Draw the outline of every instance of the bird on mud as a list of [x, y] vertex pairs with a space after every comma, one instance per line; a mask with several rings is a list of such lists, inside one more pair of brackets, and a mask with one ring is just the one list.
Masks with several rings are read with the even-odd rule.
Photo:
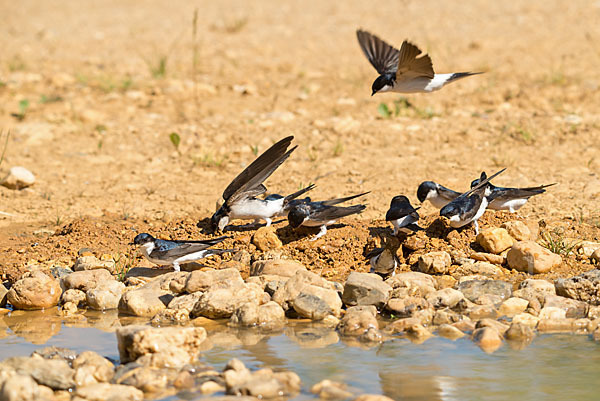
[[134, 239], [133, 244], [140, 246], [142, 254], [151, 262], [161, 266], [173, 266], [174, 271], [180, 271], [180, 264], [188, 263], [199, 260], [211, 255], [215, 255], [236, 251], [232, 249], [208, 249], [208, 248], [221, 242], [230, 237], [225, 236], [217, 238], [197, 241], [183, 240], [169, 240], [157, 239], [147, 233], [140, 233]]
[[422, 52], [418, 47], [404, 40], [399, 51], [378, 37], [368, 32], [358, 29], [356, 33], [360, 47], [367, 58], [380, 75], [372, 84], [372, 95], [383, 92], [415, 93], [424, 92], [432, 92], [440, 89], [444, 86], [459, 79], [474, 75], [481, 74], [481, 72], [464, 72], [440, 74], [435, 74], [429, 54], [418, 57]]
[[435, 208], [441, 209], [453, 200], [460, 196], [460, 193], [450, 189], [432, 181], [425, 181], [420, 184], [417, 191], [417, 198], [422, 203], [428, 200]]
[[213, 214], [210, 221], [213, 231], [223, 231], [232, 219], [250, 219], [256, 221], [265, 220], [266, 226], [270, 226], [273, 218], [284, 214], [288, 207], [289, 202], [312, 189], [315, 185], [311, 185], [285, 197], [278, 195], [272, 195], [262, 199], [256, 197], [263, 194], [267, 191], [263, 183], [291, 154], [298, 147], [296, 146], [287, 151], [294, 137], [289, 136], [276, 143], [264, 152], [236, 177], [228, 186], [223, 193], [224, 204]]
[[370, 192], [363, 193], [346, 197], [324, 201], [312, 202], [313, 201], [298, 203], [289, 210], [288, 217], [289, 225], [293, 228], [297, 228], [301, 226], [310, 227], [320, 227], [319, 233], [310, 240], [315, 240], [326, 234], [328, 225], [331, 225], [341, 218], [354, 214], [361, 213], [367, 206], [361, 204], [347, 207], [335, 206], [336, 205], [367, 194]]
[[[558, 184], [555, 183], [532, 187], [520, 188], [513, 188], [497, 187], [489, 183], [494, 200], [489, 203], [487, 207], [488, 209], [497, 210], [506, 210], [511, 213], [515, 213], [519, 209], [533, 196], [546, 192], [545, 188]], [[487, 178], [486, 172], [482, 172], [480, 178], [472, 181], [471, 188], [477, 186], [481, 181]]]
[[393, 235], [397, 235], [399, 229], [404, 228], [408, 228], [414, 230], [418, 230], [421, 228], [416, 223], [420, 217], [417, 211], [419, 208], [414, 208], [407, 197], [403, 195], [393, 197], [386, 215], [386, 221], [390, 222], [393, 226]]
[[484, 213], [489, 203], [493, 200], [495, 195], [489, 185], [489, 181], [500, 174], [507, 169], [503, 169], [490, 177], [483, 179], [474, 187], [456, 198], [443, 207], [440, 211], [440, 215], [449, 219], [451, 227], [458, 228], [462, 227], [472, 222], [475, 228], [475, 233], [479, 234], [479, 229], [477, 221]]
[[400, 242], [397, 238], [381, 237], [382, 247], [376, 248], [369, 252], [366, 256], [370, 263], [372, 272], [381, 276], [385, 279], [395, 275], [395, 271], [400, 262], [397, 256], [397, 252], [400, 246]]

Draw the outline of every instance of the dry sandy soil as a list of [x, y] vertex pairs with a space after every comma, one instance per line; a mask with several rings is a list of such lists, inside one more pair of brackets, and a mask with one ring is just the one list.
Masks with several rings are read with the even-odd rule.
[[[332, 277], [342, 276], [350, 269], [366, 270], [363, 254], [373, 230], [386, 225], [382, 218], [393, 195], [407, 194], [416, 205], [416, 188], [421, 181], [434, 180], [461, 191], [483, 170], [489, 173], [507, 166], [507, 171], [495, 180], [496, 185], [525, 186], [554, 182], [560, 183], [522, 208], [519, 214], [531, 221], [544, 220], [545, 227], [569, 238], [599, 240], [600, 215], [597, 198], [600, 194], [598, 146], [600, 137], [600, 3], [587, 1], [495, 2], [382, 1], [378, 2], [269, 1], [169, 2], [106, 1], [90, 3], [70, 0], [57, 3], [29, 0], [0, 3], [0, 15], [5, 16], [0, 32], [0, 127], [10, 135], [0, 174], [19, 164], [36, 174], [36, 185], [21, 191], [0, 188], [0, 270], [12, 281], [31, 264], [71, 266], [79, 248], [90, 247], [99, 254], [127, 252], [134, 233], [144, 231], [172, 238], [204, 238], [195, 222], [210, 216], [227, 183], [260, 152], [284, 136], [294, 134], [298, 150], [266, 183], [271, 192], [287, 193], [311, 182], [318, 184], [311, 197], [320, 199], [368, 191], [366, 212], [313, 245], [278, 223], [287, 254]], [[408, 104], [397, 94], [370, 95], [370, 86], [376, 74], [359, 49], [354, 33], [360, 26], [397, 45], [407, 37], [430, 54], [437, 72], [486, 71], [432, 94], [407, 95]], [[558, 274], [569, 274], [592, 267], [571, 257]], [[250, 233], [240, 232], [232, 242], [245, 250]], [[422, 210], [428, 224], [434, 221], [436, 210], [426, 203]], [[483, 226], [511, 217], [490, 214], [483, 219]], [[177, 132], [182, 141], [177, 151], [168, 136]], [[472, 230], [464, 230], [466, 249], [473, 238]], [[380, 103], [386, 103], [391, 115], [382, 115]]]

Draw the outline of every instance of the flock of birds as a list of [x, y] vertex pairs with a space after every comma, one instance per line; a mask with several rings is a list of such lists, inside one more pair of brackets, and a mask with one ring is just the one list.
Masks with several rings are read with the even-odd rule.
[[[263, 183], [292, 153], [298, 146], [289, 149], [294, 136], [289, 136], [276, 143], [264, 152], [229, 184], [222, 194], [224, 202], [211, 218], [210, 223], [212, 230], [223, 232], [233, 219], [254, 220], [255, 225], [263, 219], [269, 227], [275, 218], [286, 217], [290, 226], [295, 229], [301, 227], [319, 227], [319, 233], [311, 240], [315, 240], [326, 234], [328, 227], [344, 217], [361, 213], [367, 205], [340, 206], [340, 204], [365, 195], [370, 192], [329, 200], [317, 201], [301, 196], [314, 188], [312, 184], [286, 196], [274, 194], [259, 199], [267, 190]], [[399, 51], [376, 36], [362, 30], [357, 30], [357, 38], [363, 52], [379, 75], [372, 85], [372, 94], [389, 91], [407, 93], [437, 91], [447, 84], [468, 76], [479, 74], [468, 72], [444, 74], [435, 74], [430, 57], [424, 54], [414, 45], [404, 40]], [[478, 234], [478, 220], [486, 209], [516, 211], [524, 205], [530, 197], [543, 193], [552, 184], [526, 188], [507, 188], [493, 186], [490, 181], [506, 169], [502, 169], [489, 177], [483, 171], [479, 178], [472, 181], [470, 189], [462, 194], [432, 181], [426, 181], [420, 184], [417, 191], [417, 198], [422, 203], [427, 201], [440, 210], [440, 215], [448, 219], [451, 227], [460, 228], [472, 223]], [[209, 248], [230, 237], [225, 236], [199, 241], [157, 239], [146, 232], [136, 235], [133, 243], [140, 246], [143, 255], [151, 262], [163, 266], [171, 266], [178, 272], [181, 264], [196, 261], [211, 255], [235, 251], [230, 249], [215, 249]], [[419, 215], [406, 196], [400, 195], [393, 198], [385, 219], [392, 224], [394, 237], [400, 230], [409, 232], [423, 229], [418, 226]], [[393, 241], [383, 240], [383, 246], [368, 256], [375, 272], [384, 275], [392, 274], [398, 264]]]

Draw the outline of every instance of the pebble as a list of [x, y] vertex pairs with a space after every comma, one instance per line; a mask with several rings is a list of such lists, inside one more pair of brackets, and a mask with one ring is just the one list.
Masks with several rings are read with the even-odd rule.
[[20, 190], [29, 187], [35, 183], [35, 176], [30, 171], [23, 167], [19, 166], [15, 166], [10, 169], [8, 174], [4, 177], [0, 183], [4, 187], [15, 190]]
[[501, 227], [507, 231], [509, 235], [517, 241], [525, 241], [529, 240], [534, 241], [536, 238], [532, 234], [531, 230], [526, 224], [521, 221], [516, 220], [514, 221], [509, 221], [502, 224]]
[[120, 298], [118, 306], [119, 311], [129, 315], [138, 316], [151, 317], [167, 307], [168, 301], [163, 297], [170, 294], [163, 291], [147, 289], [138, 289], [125, 292]]
[[122, 295], [126, 288], [124, 284], [115, 280], [108, 280], [110, 281], [103, 282], [95, 288], [89, 290], [85, 293], [86, 297], [86, 303], [91, 309], [104, 311], [103, 310], [115, 309], [118, 308]]
[[250, 302], [260, 304], [264, 291], [257, 284], [244, 284], [243, 287], [234, 289], [228, 288], [220, 288], [210, 289], [202, 294], [192, 311], [192, 317], [202, 316], [213, 319], [220, 318], [230, 318], [237, 309], [244, 304]]
[[501, 265], [505, 262], [505, 258], [501, 255], [497, 255], [490, 253], [481, 252], [477, 252], [470, 255], [470, 258], [477, 261], [488, 262], [497, 265]]
[[142, 401], [144, 398], [144, 393], [140, 390], [132, 386], [106, 383], [96, 383], [93, 384], [77, 388], [74, 392], [75, 397], [72, 399], [77, 400], [78, 398], [88, 401], [106, 401], [110, 400], [129, 401]]
[[443, 324], [438, 327], [438, 331], [437, 332], [439, 336], [453, 340], [455, 340], [463, 337], [466, 335], [462, 331], [455, 327], [449, 324]]
[[299, 316], [315, 320], [323, 320], [326, 316], [330, 315], [334, 312], [325, 301], [318, 296], [301, 292], [292, 302], [292, 306], [293, 308]]
[[194, 271], [190, 273], [185, 282], [184, 291], [188, 293], [193, 293], [199, 291], [203, 291], [219, 289], [236, 289], [244, 286], [244, 282], [238, 270], [234, 268], [228, 268], [228, 269], [204, 271]]
[[427, 301], [435, 308], [453, 307], [464, 298], [464, 294], [462, 292], [452, 288], [446, 288], [430, 293], [426, 296]]
[[476, 238], [476, 242], [486, 251], [496, 255], [511, 247], [514, 241], [506, 229], [502, 228], [488, 228], [483, 230], [478, 234]]
[[556, 293], [562, 296], [586, 302], [592, 305], [600, 305], [600, 269], [594, 269], [576, 276], [568, 278], [558, 278], [555, 283]]
[[519, 241], [512, 246], [507, 255], [507, 262], [510, 267], [516, 270], [533, 274], [546, 273], [562, 263], [562, 259], [559, 255], [555, 254], [533, 241]]
[[434, 278], [428, 274], [417, 272], [401, 272], [384, 281], [392, 287], [392, 292], [390, 296], [393, 298], [401, 298], [404, 296], [425, 296], [430, 293], [436, 291], [436, 282]]
[[64, 305], [64, 304], [69, 303], [73, 303], [78, 306], [85, 306], [86, 296], [85, 292], [79, 290], [73, 289], [69, 289], [62, 293], [60, 300], [60, 303]]
[[383, 395], [365, 394], [363, 394], [353, 399], [352, 401], [394, 401], [393, 399]]
[[99, 283], [109, 280], [114, 280], [109, 271], [105, 269], [97, 269], [95, 270], [91, 270], [74, 272], [61, 279], [61, 286], [67, 289], [77, 289], [86, 292], [90, 289], [97, 287]]
[[252, 237], [252, 243], [261, 251], [265, 252], [270, 250], [282, 248], [283, 244], [275, 232], [275, 227], [260, 227], [254, 234]]
[[275, 275], [285, 277], [292, 277], [300, 270], [307, 271], [306, 267], [301, 263], [293, 260], [279, 259], [274, 259], [270, 260], [260, 260], [253, 263], [250, 270], [250, 276], [269, 275]]
[[46, 386], [56, 390], [67, 390], [75, 386], [74, 375], [74, 371], [66, 361], [57, 359], [46, 359], [37, 354], [34, 354], [30, 357], [11, 357], [1, 362], [0, 366], [5, 366], [13, 368], [18, 374], [31, 376], [38, 384]]
[[528, 326], [534, 328], [536, 327], [540, 319], [540, 318], [529, 313], [520, 313], [514, 316], [513, 317], [512, 322], [515, 323], [520, 323]]
[[512, 322], [509, 328], [505, 334], [507, 340], [518, 341], [527, 341], [532, 339], [535, 335], [535, 334], [531, 326], [526, 324], [516, 322]]
[[355, 306], [348, 308], [340, 323], [340, 334], [344, 336], [358, 336], [362, 335], [371, 328], [379, 329], [379, 325], [376, 316], [377, 311], [375, 307], [371, 305], [372, 306]]
[[528, 308], [529, 302], [528, 300], [516, 297], [511, 297], [502, 302], [498, 310], [500, 316], [514, 317], [513, 316], [523, 312]]
[[329, 380], [328, 378], [317, 383], [311, 387], [310, 391], [314, 394], [318, 395], [322, 399], [346, 399], [352, 396], [351, 392], [347, 391], [347, 386], [343, 383]]
[[432, 308], [431, 304], [425, 299], [421, 297], [406, 297], [400, 299], [394, 298], [390, 299], [387, 304], [386, 309], [396, 316], [401, 318], [412, 317], [420, 311]]
[[373, 305], [378, 308], [383, 307], [389, 299], [392, 287], [383, 281], [380, 275], [369, 273], [361, 273], [353, 271], [350, 274], [344, 286], [344, 290], [342, 296], [343, 303], [348, 306], [365, 305]]
[[502, 303], [505, 299], [509, 298], [512, 292], [512, 288], [511, 284], [500, 280], [471, 280], [469, 281], [463, 282], [458, 285], [458, 290], [462, 292], [467, 299], [475, 303], [480, 305]]
[[502, 344], [502, 338], [496, 329], [489, 327], [483, 327], [475, 330], [472, 335], [473, 340], [484, 352], [488, 353], [492, 353], [496, 351]]
[[437, 251], [435, 252], [431, 252], [420, 256], [418, 262], [418, 270], [423, 273], [435, 274], [437, 273], [442, 274], [447, 273], [452, 262], [450, 255], [444, 251]]
[[111, 274], [115, 274], [116, 264], [114, 260], [101, 260], [92, 255], [87, 256], [82, 256], [77, 259], [73, 268], [74, 271], [80, 271], [98, 269], [104, 269], [108, 270]]
[[32, 273], [26, 273], [23, 278], [15, 282], [11, 289], [6, 294], [7, 299], [14, 308], [19, 309], [24, 309], [28, 310], [49, 308], [57, 305], [62, 294], [62, 290], [59, 282], [40, 271], [35, 271]]

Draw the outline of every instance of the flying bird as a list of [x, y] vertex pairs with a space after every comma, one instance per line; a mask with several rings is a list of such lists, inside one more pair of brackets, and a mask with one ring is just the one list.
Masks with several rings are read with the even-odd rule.
[[[556, 185], [556, 183], [549, 184], [532, 187], [520, 188], [513, 188], [497, 187], [489, 183], [489, 184], [494, 200], [489, 203], [487, 207], [488, 209], [497, 210], [507, 210], [512, 213], [519, 209], [533, 196], [546, 192], [545, 188]], [[471, 188], [477, 186], [481, 181], [487, 178], [486, 172], [482, 172], [480, 178], [472, 181]]]
[[372, 84], [372, 95], [377, 93], [390, 91], [404, 93], [432, 92], [440, 89], [444, 86], [459, 79], [473, 75], [481, 74], [481, 72], [466, 72], [439, 74], [434, 72], [431, 60], [428, 54], [418, 57], [422, 52], [418, 47], [404, 40], [399, 51], [378, 37], [368, 32], [361, 30], [356, 30], [357, 38], [363, 52], [372, 65], [380, 75]]
[[474, 187], [470, 190], [462, 194], [443, 207], [440, 211], [440, 215], [449, 219], [451, 227], [458, 228], [462, 227], [472, 222], [475, 228], [475, 233], [479, 234], [479, 229], [477, 221], [483, 214], [489, 203], [495, 198], [489, 185], [489, 181], [506, 170], [504, 168], [490, 177], [483, 179]]
[[161, 266], [173, 266], [175, 271], [180, 271], [180, 264], [196, 261], [204, 258], [208, 256], [230, 252], [235, 252], [231, 249], [207, 249], [210, 247], [217, 244], [230, 237], [225, 236], [213, 239], [196, 241], [176, 240], [169, 240], [157, 239], [147, 233], [140, 233], [134, 239], [133, 244], [141, 246], [142, 254], [151, 262]]
[[224, 204], [211, 216], [211, 225], [213, 230], [223, 231], [232, 219], [251, 219], [256, 221], [261, 219], [265, 220], [268, 227], [271, 223], [273, 217], [282, 212], [283, 205], [295, 197], [299, 196], [312, 188], [312, 185], [282, 199], [260, 199], [256, 197], [263, 194], [267, 191], [263, 183], [291, 154], [298, 147], [296, 146], [287, 151], [294, 137], [289, 136], [276, 143], [264, 152], [235, 178], [228, 186], [223, 193]]
[[326, 234], [328, 225], [332, 225], [338, 220], [349, 215], [361, 213], [367, 206], [361, 204], [347, 207], [335, 206], [336, 205], [367, 194], [370, 192], [363, 193], [346, 197], [324, 201], [312, 202], [302, 202], [297, 204], [290, 209], [288, 215], [288, 219], [289, 225], [293, 228], [297, 228], [301, 226], [312, 227], [320, 227], [320, 232], [311, 240], [315, 240]]
[[420, 216], [417, 212], [418, 208], [414, 208], [407, 197], [403, 195], [399, 195], [394, 197], [390, 203], [390, 207], [386, 214], [386, 221], [390, 221], [394, 228], [392, 234], [397, 235], [399, 229], [406, 227], [417, 229], [421, 228], [414, 224], [419, 220]]
[[427, 200], [431, 202], [434, 207], [441, 209], [453, 200], [460, 196], [460, 193], [445, 187], [432, 181], [425, 181], [420, 184], [417, 191], [417, 198], [422, 203]]

